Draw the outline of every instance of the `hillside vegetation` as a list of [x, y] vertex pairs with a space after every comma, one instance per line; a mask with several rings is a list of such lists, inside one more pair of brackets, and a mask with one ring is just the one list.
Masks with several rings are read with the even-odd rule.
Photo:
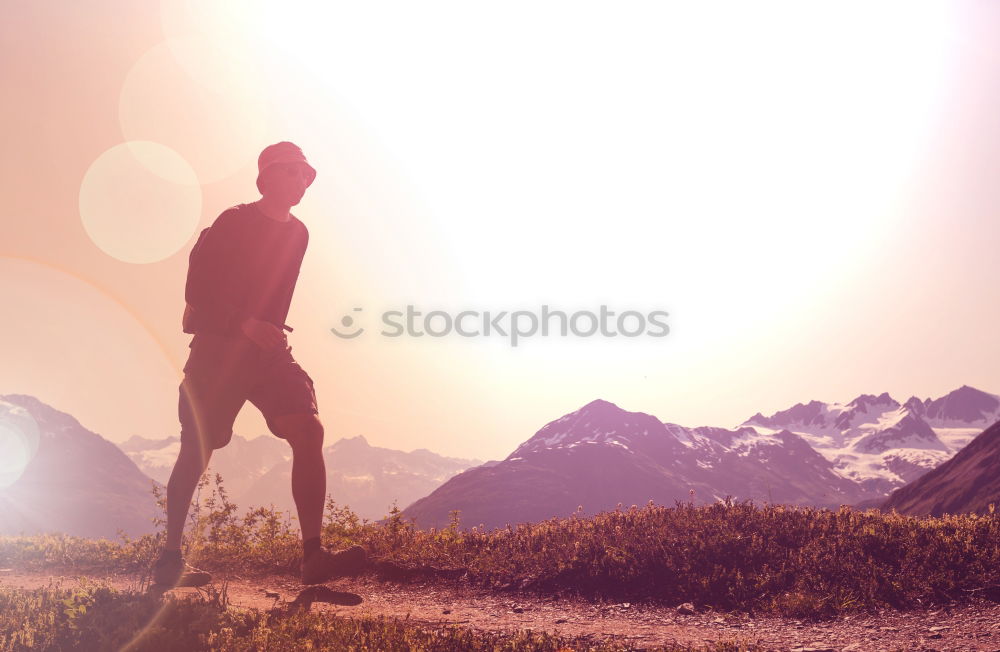
[[[535, 590], [637, 602], [646, 600], [672, 605], [684, 602], [721, 609], [813, 618], [884, 607], [915, 608], [977, 596], [1000, 597], [995, 571], [1000, 565], [1000, 516], [991, 509], [988, 514], [921, 518], [846, 508], [833, 510], [727, 501], [712, 504], [634, 505], [585, 518], [574, 516], [486, 532], [461, 528], [458, 512], [447, 529], [418, 530], [394, 508], [384, 524], [362, 521], [348, 509], [328, 500], [323, 535], [324, 543], [335, 548], [361, 543], [376, 561], [373, 570], [393, 568], [400, 578], [408, 574], [453, 577], [491, 587]], [[213, 486], [205, 477], [187, 535], [184, 552], [191, 563], [224, 576], [229, 571], [296, 574], [300, 546], [297, 526], [288, 514], [256, 507], [240, 518], [217, 477]], [[0, 537], [0, 565], [25, 570], [70, 570], [81, 573], [146, 571], [158, 549], [163, 529], [155, 534], [115, 541], [76, 538], [56, 534], [26, 537]]]

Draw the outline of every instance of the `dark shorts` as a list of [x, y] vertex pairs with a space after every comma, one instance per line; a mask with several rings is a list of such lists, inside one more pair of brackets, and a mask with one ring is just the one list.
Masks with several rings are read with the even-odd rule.
[[181, 425], [181, 442], [198, 442], [212, 449], [222, 448], [230, 442], [235, 419], [247, 400], [260, 410], [270, 431], [279, 438], [285, 438], [272, 421], [277, 417], [300, 413], [318, 414], [317, 402], [312, 379], [291, 355], [291, 346], [276, 352], [266, 352], [242, 334], [233, 338], [210, 334], [199, 333], [192, 338], [189, 357], [183, 369], [185, 375], [179, 387], [179, 417]]

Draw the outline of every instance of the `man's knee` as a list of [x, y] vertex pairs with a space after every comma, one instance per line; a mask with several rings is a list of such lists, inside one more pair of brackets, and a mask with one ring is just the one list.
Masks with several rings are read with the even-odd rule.
[[207, 468], [212, 455], [212, 451], [209, 447], [201, 446], [196, 443], [182, 442], [175, 465], [175, 471], [178, 467], [188, 474], [200, 476]]
[[321, 448], [324, 440], [324, 428], [317, 414], [294, 414], [277, 417], [272, 420], [277, 435], [287, 440], [292, 447]]

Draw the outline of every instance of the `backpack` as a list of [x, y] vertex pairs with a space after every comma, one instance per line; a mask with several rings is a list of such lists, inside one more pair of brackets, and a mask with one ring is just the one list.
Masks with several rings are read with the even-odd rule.
[[[185, 307], [182, 318], [182, 329], [184, 333], [191, 334], [196, 334], [196, 323], [194, 309], [191, 305], [185, 302]], [[203, 229], [189, 255], [189, 262], [188, 273], [190, 273], [191, 266], [198, 254], [199, 248], [211, 226], [208, 226]]]

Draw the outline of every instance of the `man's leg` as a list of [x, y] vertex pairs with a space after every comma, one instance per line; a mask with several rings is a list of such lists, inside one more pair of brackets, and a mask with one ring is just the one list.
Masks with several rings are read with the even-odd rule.
[[293, 453], [292, 478], [292, 490], [304, 542], [320, 537], [326, 492], [326, 474], [322, 451], [324, 429], [317, 414], [302, 413], [274, 417], [272, 421], [275, 428], [291, 445]]
[[262, 413], [272, 433], [288, 441], [293, 450], [292, 479], [292, 491], [296, 506], [303, 539], [303, 555], [300, 567], [301, 579], [304, 584], [319, 584], [333, 577], [359, 571], [367, 566], [367, 552], [358, 544], [341, 551], [331, 552], [321, 547], [321, 534], [326, 492], [326, 471], [322, 453], [324, 429], [319, 419], [315, 392], [312, 379], [291, 356], [291, 347], [273, 357], [266, 357], [262, 373], [263, 381], [252, 389], [248, 398]]
[[[207, 468], [214, 450], [228, 444], [232, 436], [232, 425], [245, 402], [239, 374], [218, 374], [213, 370], [207, 369], [204, 360], [192, 356], [185, 368], [185, 376], [179, 387], [178, 415], [181, 427], [179, 453], [167, 485], [167, 534], [164, 548], [172, 557], [178, 557], [185, 523], [194, 492], [202, 475]], [[217, 352], [203, 344], [197, 349], [202, 356], [218, 356]]]
[[154, 586], [200, 586], [211, 582], [211, 574], [191, 567], [185, 563], [180, 549], [184, 523], [187, 516], [194, 491], [202, 474], [207, 466], [212, 450], [182, 438], [181, 447], [167, 486], [167, 534], [165, 543], [152, 569]]
[[368, 566], [367, 553], [359, 544], [333, 553], [322, 548], [320, 537], [326, 490], [325, 465], [322, 455], [323, 427], [316, 414], [304, 413], [295, 413], [288, 415], [271, 418], [272, 431], [288, 440], [293, 449], [292, 490], [298, 513], [303, 540], [303, 556], [300, 568], [302, 583], [307, 584], [319, 584], [333, 577], [358, 572]]
[[188, 442], [182, 442], [179, 454], [167, 484], [167, 532], [164, 549], [170, 551], [180, 549], [183, 530], [195, 489], [211, 458], [212, 449]]

